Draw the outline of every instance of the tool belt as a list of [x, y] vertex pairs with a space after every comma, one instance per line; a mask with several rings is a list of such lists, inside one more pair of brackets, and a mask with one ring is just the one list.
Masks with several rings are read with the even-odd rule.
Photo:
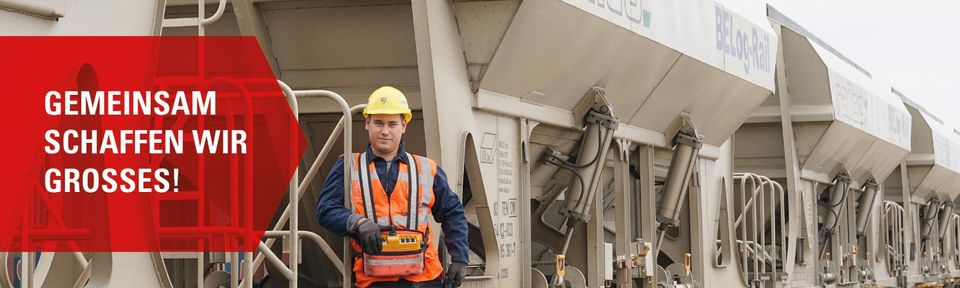
[[376, 254], [362, 253], [364, 274], [375, 277], [393, 277], [414, 275], [421, 274], [424, 269], [424, 257], [427, 246], [424, 233], [414, 230], [395, 230], [391, 225], [389, 231], [382, 231], [381, 236], [383, 240], [381, 252]]

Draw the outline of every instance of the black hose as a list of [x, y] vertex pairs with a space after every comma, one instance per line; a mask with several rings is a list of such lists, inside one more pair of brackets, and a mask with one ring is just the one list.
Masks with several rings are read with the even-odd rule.
[[[601, 152], [603, 148], [603, 131], [601, 128], [597, 128], [599, 129], [598, 134], [598, 146], [597, 151], [594, 157], [589, 163], [582, 165], [570, 165], [578, 169], [580, 168], [584, 168], [592, 165], [597, 162], [600, 157]], [[590, 111], [595, 111], [591, 109]]]
[[[828, 211], [834, 215], [835, 219], [834, 223], [831, 227], [826, 229], [832, 234], [838, 226], [840, 220], [838, 212], [833, 209], [844, 203], [848, 195], [849, 190], [847, 185], [844, 181], [844, 193], [842, 197], [837, 204], [829, 205], [821, 205], [822, 207], [826, 207]], [[839, 182], [837, 185], [841, 185]]]
[[565, 165], [559, 165], [558, 167], [568, 170], [576, 176], [580, 184], [581, 190], [581, 194], [579, 198], [577, 200], [575, 207], [579, 206], [579, 205], [584, 197], [582, 196], [585, 192], [585, 183], [582, 176], [575, 170], [572, 168], [568, 167]]
[[[606, 133], [610, 133], [609, 131], [605, 132], [602, 128], [598, 128], [598, 140], [597, 149], [596, 153], [591, 161], [585, 164], [581, 165], [566, 165], [562, 164], [556, 166], [567, 170], [574, 174], [577, 178], [581, 188], [581, 194], [576, 203], [574, 208], [578, 207], [582, 202], [585, 197], [583, 195], [587, 192], [586, 188], [586, 184], [583, 178], [576, 169], [588, 167], [592, 165], [598, 161], [601, 156], [602, 152], [604, 148], [604, 139]], [[600, 113], [593, 109], [589, 109], [590, 112], [595, 112]]]
[[932, 223], [933, 219], [930, 219], [923, 222], [927, 223], [925, 224], [930, 227], [927, 232], [923, 236], [922, 234], [922, 238], [928, 239], [934, 228], [933, 226], [932, 228]]
[[587, 167], [594, 164], [600, 157], [603, 147], [604, 132], [601, 129], [598, 133], [598, 147], [597, 151], [593, 160], [588, 163], [584, 165], [568, 165], [558, 165], [558, 167], [564, 168], [571, 172], [578, 177], [580, 183], [581, 189], [581, 197], [578, 198], [576, 203], [574, 207], [578, 207], [581, 203], [584, 198], [582, 194], [587, 192], [586, 188], [586, 184], [582, 176], [575, 169]]
[[825, 207], [826, 207], [828, 211], [834, 215], [835, 219], [833, 225], [829, 228], [825, 229], [824, 234], [824, 240], [819, 252], [820, 256], [819, 258], [823, 257], [828, 241], [831, 241], [830, 237], [838, 226], [840, 221], [838, 212], [833, 209], [844, 203], [847, 197], [849, 192], [849, 188], [847, 182], [843, 182], [836, 185], [844, 185], [843, 189], [845, 190], [843, 193], [842, 197], [837, 203], [830, 205], [819, 205]]
[[833, 208], [834, 208], [840, 205], [845, 202], [846, 199], [849, 192], [849, 187], [847, 182], [841, 182], [836, 184], [837, 185], [844, 185], [844, 190], [842, 198], [836, 203], [827, 205], [827, 203], [819, 203], [817, 204], [824, 207]]
[[[925, 222], [929, 222], [933, 220], [936, 216], [939, 213], [930, 213], [935, 216], [926, 215], [924, 216], [930, 216], [930, 218], [927, 218], [923, 221]], [[933, 204], [934, 202], [931, 200], [930, 199], [927, 203], [927, 206], [929, 206]], [[952, 206], [952, 204], [947, 204], [950, 205]]]
[[[927, 232], [920, 236], [922, 240], [924, 240], [921, 244], [921, 248], [925, 248], [926, 241], [925, 240], [928, 239], [933, 230], [932, 223], [933, 221], [939, 213], [937, 210], [937, 213], [929, 213], [932, 215], [924, 215], [924, 219], [922, 220], [929, 228]], [[930, 207], [934, 202], [932, 199], [927, 202], [926, 206]], [[925, 209], [924, 212], [925, 212], [931, 209]], [[937, 207], [933, 209], [938, 209]]]

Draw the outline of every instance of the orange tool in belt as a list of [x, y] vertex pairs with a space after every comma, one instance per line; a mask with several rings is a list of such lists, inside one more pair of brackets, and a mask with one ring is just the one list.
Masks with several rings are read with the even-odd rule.
[[423, 232], [412, 230], [396, 230], [394, 226], [389, 226], [389, 230], [380, 232], [383, 240], [381, 252], [376, 254], [363, 253], [364, 273], [369, 276], [381, 277], [382, 276], [401, 276], [416, 275], [422, 273], [424, 269], [424, 254], [426, 246], [425, 238]]

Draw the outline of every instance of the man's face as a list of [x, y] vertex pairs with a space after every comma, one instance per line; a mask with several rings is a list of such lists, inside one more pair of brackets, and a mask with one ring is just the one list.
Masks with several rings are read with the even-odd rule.
[[397, 114], [372, 114], [366, 119], [365, 128], [368, 132], [368, 137], [372, 148], [380, 155], [390, 155], [398, 150], [402, 136], [406, 129], [407, 124], [404, 120], [403, 115]]

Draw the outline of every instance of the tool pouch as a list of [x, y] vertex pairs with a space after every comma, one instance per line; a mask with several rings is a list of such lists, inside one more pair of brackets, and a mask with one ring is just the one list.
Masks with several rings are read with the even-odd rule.
[[390, 277], [416, 275], [421, 274], [424, 269], [424, 258], [426, 243], [424, 240], [424, 234], [418, 231], [397, 231], [393, 231], [385, 232], [384, 236], [383, 252], [376, 254], [363, 253], [363, 257], [364, 273], [369, 276], [380, 277]]
[[420, 251], [409, 253], [389, 253], [386, 255], [373, 255], [364, 253], [363, 257], [364, 267], [364, 272], [367, 276], [380, 277], [385, 277], [417, 275], [422, 273], [424, 269], [424, 253]]

